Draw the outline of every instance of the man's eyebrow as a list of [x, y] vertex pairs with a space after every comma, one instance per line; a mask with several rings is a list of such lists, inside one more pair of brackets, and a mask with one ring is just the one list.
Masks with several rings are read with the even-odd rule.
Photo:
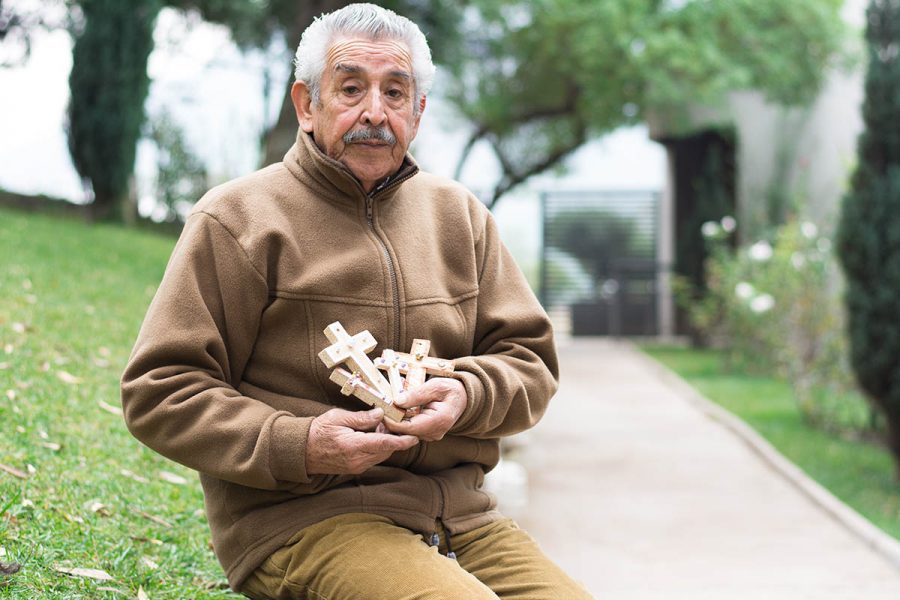
[[343, 63], [339, 63], [335, 65], [335, 71], [339, 71], [352, 74], [356, 74], [365, 72], [365, 69], [360, 66], [352, 64]]
[[396, 78], [407, 80], [411, 80], [411, 76], [408, 72], [400, 70], [390, 71], [389, 74], [390, 76]]

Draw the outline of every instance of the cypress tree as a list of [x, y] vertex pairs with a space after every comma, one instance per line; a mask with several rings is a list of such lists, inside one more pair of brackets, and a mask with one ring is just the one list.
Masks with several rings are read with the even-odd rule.
[[848, 195], [844, 199], [837, 237], [838, 253], [847, 279], [846, 300], [852, 364], [861, 388], [884, 416], [887, 424], [888, 446], [895, 460], [896, 474], [900, 480], [900, 0], [871, 0], [867, 14], [868, 71], [866, 76], [863, 115], [865, 128], [858, 141], [858, 163]]
[[73, 53], [73, 65], [69, 80], [71, 96], [68, 112], [69, 124], [68, 129], [70, 153], [78, 173], [92, 187], [94, 199], [92, 214], [95, 219], [120, 219], [128, 192], [128, 183], [134, 167], [136, 147], [144, 117], [144, 103], [148, 90], [147, 60], [153, 47], [153, 27], [160, 8], [159, 0], [82, 0], [80, 4], [84, 18], [84, 28], [76, 37]]

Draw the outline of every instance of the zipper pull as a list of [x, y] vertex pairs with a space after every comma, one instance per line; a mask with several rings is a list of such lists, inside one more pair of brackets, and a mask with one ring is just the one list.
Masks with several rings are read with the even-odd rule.
[[366, 210], [367, 220], [369, 224], [372, 224], [374, 219], [373, 212], [373, 201], [371, 196], [366, 196]]
[[436, 533], [433, 533], [430, 540], [429, 545], [435, 547], [439, 546], [439, 542], [440, 542], [438, 533], [434, 532]]

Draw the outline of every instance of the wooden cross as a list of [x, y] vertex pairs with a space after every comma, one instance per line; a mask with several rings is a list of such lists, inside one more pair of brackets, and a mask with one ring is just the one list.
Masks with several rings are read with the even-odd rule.
[[330, 369], [342, 363], [346, 363], [351, 367], [353, 374], [359, 376], [385, 400], [393, 400], [389, 382], [384, 378], [366, 353], [372, 351], [377, 345], [375, 338], [366, 330], [351, 337], [344, 329], [339, 322], [334, 322], [323, 331], [332, 345], [321, 351], [318, 356]]
[[363, 401], [372, 406], [383, 408], [385, 417], [397, 422], [402, 421], [406, 413], [406, 411], [390, 403], [386, 402], [383, 396], [376, 390], [364, 382], [359, 375], [355, 375], [341, 368], [336, 368], [330, 376], [330, 380], [341, 386], [341, 391], [345, 396], [353, 395]]
[[404, 380], [401, 374], [401, 369], [407, 365], [397, 355], [392, 349], [385, 349], [381, 357], [374, 360], [375, 366], [379, 369], [387, 371], [391, 396], [391, 402], [395, 403], [399, 398], [400, 393], [404, 390]]
[[414, 339], [411, 349], [409, 353], [395, 353], [400, 362], [399, 366], [400, 372], [406, 375], [406, 390], [412, 389], [421, 385], [425, 382], [427, 375], [450, 376], [454, 370], [453, 361], [428, 356], [431, 342], [423, 339]]

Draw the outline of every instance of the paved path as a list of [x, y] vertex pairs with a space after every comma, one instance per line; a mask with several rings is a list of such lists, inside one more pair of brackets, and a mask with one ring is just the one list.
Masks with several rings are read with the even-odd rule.
[[510, 510], [550, 554], [599, 598], [615, 600], [638, 599], [892, 600], [900, 600], [900, 567], [874, 551], [769, 466], [736, 435], [702, 413], [630, 347], [605, 340], [561, 341], [562, 387], [544, 420], [529, 435], [518, 457], [529, 472], [529, 501], [525, 508]]

